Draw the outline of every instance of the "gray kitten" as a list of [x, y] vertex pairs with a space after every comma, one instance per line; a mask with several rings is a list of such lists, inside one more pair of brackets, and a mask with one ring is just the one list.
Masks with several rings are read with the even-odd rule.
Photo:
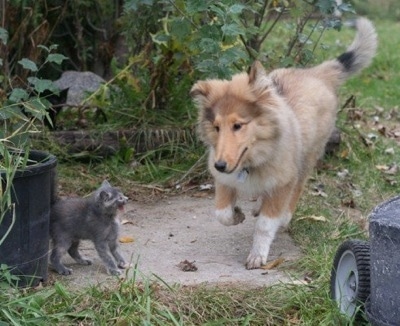
[[112, 187], [106, 179], [100, 187], [93, 194], [86, 198], [72, 198], [62, 199], [56, 202], [51, 208], [50, 223], [50, 233], [53, 243], [53, 249], [51, 255], [50, 260], [54, 268], [59, 274], [68, 275], [72, 273], [72, 270], [64, 266], [61, 261], [62, 257], [67, 251], [74, 260], [80, 264], [86, 265], [90, 265], [91, 261], [82, 257], [78, 251], [78, 247], [81, 240], [87, 239], [93, 242], [98, 253], [105, 265], [109, 273], [113, 275], [118, 275], [122, 273], [118, 268], [126, 268], [128, 265], [120, 253], [118, 242], [119, 227], [119, 223], [116, 218], [118, 208], [122, 210], [128, 199], [119, 189]]

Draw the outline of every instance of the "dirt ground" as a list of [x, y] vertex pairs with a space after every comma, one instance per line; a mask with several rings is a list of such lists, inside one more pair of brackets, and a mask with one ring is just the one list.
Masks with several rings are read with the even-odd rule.
[[[273, 243], [269, 257], [270, 262], [282, 257], [285, 261], [277, 267], [270, 269], [246, 270], [244, 264], [252, 243], [253, 230], [256, 219], [251, 214], [251, 209], [255, 205], [254, 201], [242, 199], [239, 203], [246, 215], [246, 219], [242, 224], [228, 227], [222, 225], [214, 218], [213, 193], [199, 192], [198, 193], [164, 198], [146, 203], [129, 202], [122, 217], [121, 238], [132, 238], [132, 242], [120, 243], [125, 256], [137, 269], [132, 268], [124, 275], [131, 278], [134, 274], [137, 279], [160, 279], [169, 284], [194, 285], [206, 283], [210, 285], [223, 284], [235, 284], [255, 287], [290, 281], [288, 272], [290, 263], [298, 259], [302, 255], [287, 232], [280, 232]], [[108, 276], [91, 242], [83, 242], [81, 250], [82, 255], [92, 258], [93, 264], [89, 266], [78, 265], [69, 257], [64, 257], [65, 264], [74, 270], [71, 276], [61, 276], [50, 270], [50, 278], [60, 280], [68, 286], [79, 288], [83, 286], [116, 281], [116, 277]], [[197, 271], [184, 271], [180, 262], [189, 261], [189, 268], [195, 266]]]

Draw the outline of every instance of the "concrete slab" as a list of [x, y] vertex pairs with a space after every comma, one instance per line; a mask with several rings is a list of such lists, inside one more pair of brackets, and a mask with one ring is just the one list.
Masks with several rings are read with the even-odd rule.
[[[240, 225], [228, 227], [222, 225], [214, 218], [213, 207], [214, 201], [211, 194], [204, 197], [184, 196], [164, 198], [152, 203], [129, 203], [121, 220], [130, 222], [122, 225], [121, 236], [133, 237], [134, 241], [130, 243], [121, 243], [122, 250], [126, 258], [138, 266], [135, 276], [137, 278], [161, 279], [170, 285], [178, 283], [182, 285], [211, 284], [235, 284], [255, 287], [289, 281], [287, 270], [287, 265], [300, 257], [301, 253], [287, 232], [280, 232], [272, 245], [269, 260], [274, 260], [281, 256], [286, 261], [277, 268], [266, 271], [262, 269], [252, 270], [246, 270], [244, 264], [251, 246], [254, 226], [256, 219], [251, 214], [251, 210], [255, 203], [248, 200], [241, 200], [240, 204], [247, 219]], [[57, 279], [73, 287], [78, 287], [112, 281], [117, 279], [107, 274], [91, 242], [84, 242], [80, 252], [93, 260], [93, 265], [87, 266], [78, 265], [69, 257], [64, 257], [65, 264], [74, 269], [72, 276], [63, 276], [49, 272]], [[185, 260], [192, 262], [197, 267], [197, 271], [183, 271], [178, 265]], [[126, 277], [132, 277], [133, 271], [129, 270]]]

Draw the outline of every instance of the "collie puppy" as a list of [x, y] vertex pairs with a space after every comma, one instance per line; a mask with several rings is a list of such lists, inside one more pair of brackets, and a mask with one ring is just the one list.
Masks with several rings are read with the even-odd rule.
[[209, 148], [209, 169], [215, 180], [216, 216], [221, 223], [228, 226], [243, 222], [245, 216], [236, 204], [238, 192], [259, 197], [262, 201], [255, 214], [258, 218], [256, 223], [252, 247], [247, 258], [246, 269], [254, 269], [266, 264], [271, 244], [279, 228], [286, 225], [290, 222], [308, 175], [324, 152], [324, 148], [334, 128], [338, 103], [337, 92], [339, 87], [346, 79], [369, 65], [376, 52], [377, 38], [373, 24], [367, 18], [358, 18], [355, 23], [357, 32], [354, 40], [347, 50], [337, 58], [307, 69], [296, 68], [280, 69], [267, 73], [259, 61], [254, 62], [248, 73], [241, 73], [233, 76], [231, 80], [210, 80], [198, 81], [192, 88], [190, 93], [199, 110], [199, 136]]

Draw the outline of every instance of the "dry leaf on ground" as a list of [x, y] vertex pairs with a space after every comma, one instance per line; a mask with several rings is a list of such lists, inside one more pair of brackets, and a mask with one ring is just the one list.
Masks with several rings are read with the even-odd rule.
[[269, 270], [274, 268], [277, 267], [282, 264], [285, 260], [283, 257], [280, 257], [270, 262], [265, 265], [261, 266], [260, 268], [265, 270]]
[[183, 260], [185, 261], [182, 261], [177, 265], [182, 271], [187, 272], [197, 271], [198, 269], [196, 265], [193, 263], [196, 261], [190, 262], [187, 260]]
[[130, 236], [123, 236], [119, 238], [119, 242], [122, 243], [130, 243], [134, 242], [134, 238]]
[[324, 216], [320, 216], [310, 215], [311, 216], [306, 216], [300, 217], [296, 220], [310, 220], [326, 222], [327, 220]]

